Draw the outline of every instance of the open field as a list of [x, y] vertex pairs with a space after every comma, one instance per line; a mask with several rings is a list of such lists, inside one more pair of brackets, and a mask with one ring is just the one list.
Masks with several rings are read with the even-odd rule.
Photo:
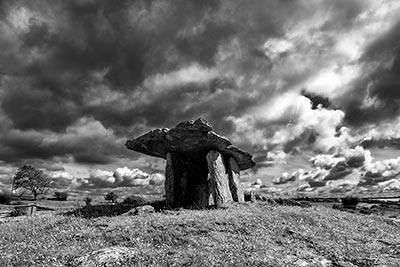
[[0, 249], [1, 253], [0, 266], [67, 266], [73, 259], [99, 249], [111, 247], [126, 248], [131, 252], [107, 266], [400, 266], [400, 225], [395, 221], [380, 216], [355, 214], [327, 208], [313, 206], [308, 208], [273, 205], [261, 202], [236, 204], [222, 210], [205, 210], [201, 211], [185, 210], [161, 212], [131, 216], [101, 217], [87, 219], [80, 217], [63, 215], [58, 212], [39, 212], [36, 216], [8, 218], [0, 223]]

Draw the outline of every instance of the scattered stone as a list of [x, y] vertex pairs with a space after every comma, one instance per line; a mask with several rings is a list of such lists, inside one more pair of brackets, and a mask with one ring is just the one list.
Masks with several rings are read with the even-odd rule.
[[142, 205], [144, 206], [139, 206], [135, 208], [134, 208], [127, 212], [122, 215], [138, 215], [143, 214], [154, 213], [155, 211], [154, 207], [150, 205]]
[[155, 210], [153, 206], [149, 205], [146, 205], [142, 206], [136, 207], [136, 210], [137, 214], [154, 213], [155, 211]]
[[351, 263], [352, 262], [342, 261], [336, 261], [335, 264], [335, 266], [348, 267], [355, 267], [357, 266]]
[[304, 267], [309, 266], [308, 262], [304, 260], [301, 259], [297, 260], [294, 264], [296, 265], [294, 266]]
[[69, 266], [80, 267], [89, 267], [110, 266], [121, 266], [120, 264], [127, 258], [135, 252], [133, 248], [123, 247], [110, 247], [91, 252], [83, 256], [77, 258], [73, 260], [69, 263]]
[[331, 260], [326, 259], [322, 259], [320, 262], [322, 266], [323, 267], [329, 267], [333, 266], [333, 264]]

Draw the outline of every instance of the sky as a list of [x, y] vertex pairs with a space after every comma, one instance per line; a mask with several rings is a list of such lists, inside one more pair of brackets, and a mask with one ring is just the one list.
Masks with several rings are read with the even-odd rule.
[[314, 192], [321, 194], [366, 191], [384, 192], [400, 190], [400, 154], [400, 2], [395, 0], [262, 0], [202, 1], [196, 0], [90, 1], [0, 0], [0, 187], [4, 192], [11, 185], [14, 172], [26, 163], [46, 171], [53, 181], [53, 187], [58, 190], [81, 190], [87, 193], [104, 190], [118, 189], [136, 193], [163, 193], [164, 159], [146, 156], [126, 149], [123, 143], [156, 128], [172, 127], [182, 121], [201, 117], [209, 121], [217, 133], [227, 136], [237, 146], [253, 154], [257, 165], [242, 175], [244, 185], [264, 188], [271, 191]]

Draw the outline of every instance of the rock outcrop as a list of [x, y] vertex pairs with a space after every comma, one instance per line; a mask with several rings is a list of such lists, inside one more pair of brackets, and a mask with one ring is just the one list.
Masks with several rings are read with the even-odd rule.
[[68, 266], [81, 267], [89, 267], [110, 266], [121, 266], [121, 261], [130, 257], [135, 254], [135, 249], [126, 247], [117, 247], [113, 247], [105, 248], [94, 251], [82, 256], [72, 260]]
[[135, 139], [126, 141], [126, 148], [149, 155], [166, 159], [166, 177], [165, 186], [167, 207], [172, 208], [184, 207], [189, 208], [203, 208], [212, 204], [219, 206], [230, 201], [243, 201], [244, 197], [240, 185], [240, 171], [253, 167], [255, 164], [252, 159], [252, 155], [232, 145], [229, 139], [214, 132], [211, 126], [205, 119], [200, 119], [183, 122], [171, 129], [165, 128], [153, 130]]

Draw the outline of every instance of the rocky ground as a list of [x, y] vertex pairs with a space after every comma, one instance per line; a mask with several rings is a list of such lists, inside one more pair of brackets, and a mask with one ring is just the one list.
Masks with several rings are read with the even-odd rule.
[[0, 223], [0, 266], [400, 266], [400, 223], [381, 216], [352, 213], [319, 206], [291, 206], [259, 201], [254, 203], [244, 203], [228, 206], [224, 209], [194, 210], [184, 210], [156, 212], [150, 208], [136, 209], [114, 217], [98, 216], [83, 218], [77, 214], [69, 215], [49, 211], [39, 212], [34, 217], [24, 217], [8, 218]]

